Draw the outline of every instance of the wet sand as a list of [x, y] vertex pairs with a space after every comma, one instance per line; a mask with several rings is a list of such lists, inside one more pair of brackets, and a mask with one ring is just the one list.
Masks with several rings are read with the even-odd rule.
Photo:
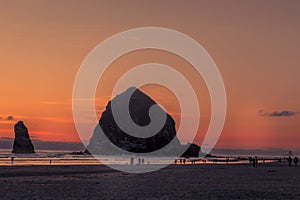
[[30, 199], [300, 199], [300, 167], [289, 167], [284, 163], [272, 163], [260, 164], [257, 169], [245, 164], [233, 165], [172, 165], [158, 171], [141, 174], [130, 174], [113, 170], [103, 165], [82, 165], [78, 166], [74, 165], [62, 166], [12, 166], [0, 167], [0, 199], [7, 199], [25, 198]]

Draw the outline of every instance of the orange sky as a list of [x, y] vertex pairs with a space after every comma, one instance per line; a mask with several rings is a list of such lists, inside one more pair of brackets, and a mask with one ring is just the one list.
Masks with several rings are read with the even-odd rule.
[[[93, 48], [102, 41], [112, 35], [131, 28], [149, 26], [165, 27], [185, 33], [199, 42], [209, 53], [217, 65], [223, 77], [227, 93], [228, 111], [224, 129], [217, 145], [220, 148], [283, 148], [300, 149], [300, 127], [299, 123], [300, 101], [299, 81], [300, 67], [299, 52], [300, 18], [298, 1], [191, 1], [187, 2], [181, 1], [71, 1], [0, 1], [0, 89], [1, 93], [0, 106], [0, 137], [13, 137], [13, 126], [16, 121], [23, 120], [28, 127], [32, 138], [47, 141], [80, 141], [73, 123], [71, 102], [74, 79], [82, 61]], [[98, 86], [96, 104], [99, 116], [111, 93], [114, 83], [124, 72], [137, 65], [149, 62], [156, 62], [169, 65], [188, 77], [197, 93], [201, 112], [201, 123], [196, 141], [200, 145], [208, 125], [210, 116], [210, 100], [205, 84], [201, 77], [197, 76], [186, 61], [172, 54], [156, 50], [144, 50], [130, 53], [116, 60], [107, 71]], [[150, 95], [167, 109], [178, 122], [180, 110], [174, 96], [165, 89], [157, 86], [146, 86], [141, 89]], [[285, 117], [259, 116], [258, 111], [262, 109], [269, 113], [286, 110], [296, 112], [295, 116]], [[7, 116], [13, 116], [14, 120], [7, 120]], [[183, 136], [181, 142], [187, 142]]]

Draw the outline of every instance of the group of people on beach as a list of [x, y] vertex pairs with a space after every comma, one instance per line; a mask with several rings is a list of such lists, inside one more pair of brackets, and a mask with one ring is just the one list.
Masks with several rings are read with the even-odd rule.
[[[288, 164], [289, 167], [293, 166], [292, 165], [292, 163], [293, 161], [296, 168], [298, 164], [298, 159], [299, 161], [298, 157], [295, 156], [294, 159], [290, 156], [287, 158]], [[250, 165], [254, 166], [252, 167], [257, 167], [258, 165], [258, 160], [259, 160], [257, 156], [253, 157], [249, 157], [249, 161]], [[279, 162], [281, 162], [281, 158], [280, 157]], [[262, 159], [263, 161], [264, 163], [264, 159]]]
[[[186, 164], [186, 162], [189, 162], [185, 159], [175, 159], [174, 163], [177, 164]], [[192, 164], [196, 164], [196, 161], [198, 160], [190, 160], [191, 165]], [[204, 161], [203, 159], [202, 161]]]
[[[140, 165], [144, 164], [145, 161], [144, 158], [138, 158], [138, 165]], [[130, 159], [130, 165], [133, 165], [134, 163], [134, 159], [132, 156]]]
[[290, 155], [287, 159], [289, 167], [293, 166], [292, 165], [292, 160], [294, 163], [295, 167], [297, 167], [298, 163], [298, 157], [294, 157], [294, 158], [293, 160], [291, 156]]
[[185, 164], [186, 163], [186, 159], [175, 159], [175, 163], [176, 165], [179, 161], [180, 164]]
[[251, 163], [253, 167], [257, 167], [258, 165], [258, 157], [256, 156], [254, 157], [249, 157], [249, 162], [251, 166]]

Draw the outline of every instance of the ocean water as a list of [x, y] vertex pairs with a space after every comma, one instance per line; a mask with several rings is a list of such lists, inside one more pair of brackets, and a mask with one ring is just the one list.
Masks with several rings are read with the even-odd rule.
[[[72, 154], [72, 151], [38, 151], [34, 154], [11, 154], [10, 150], [4, 149], [0, 150], [0, 166], [19, 165], [74, 165], [97, 164], [117, 164], [126, 165], [130, 164], [130, 161], [132, 157], [125, 155], [108, 156], [106, 155], [97, 156], [89, 155], [76, 155]], [[166, 164], [173, 163], [176, 158], [172, 157], [144, 157], [144, 164]], [[134, 164], [139, 164], [139, 158], [143, 157], [134, 157]]]
[[[68, 151], [42, 150], [38, 151], [34, 154], [12, 154], [11, 150], [5, 149], [0, 149], [0, 166], [4, 166], [33, 165], [70, 165], [103, 164], [114, 164], [129, 165], [132, 157], [127, 155], [104, 156], [104, 155], [99, 156], [87, 155], [76, 155], [72, 154], [72, 151]], [[248, 155], [223, 155], [219, 154], [219, 157], [213, 158], [197, 158], [185, 159], [187, 164], [191, 164], [191, 160], [196, 160], [196, 164], [238, 164], [249, 163], [248, 159]], [[133, 157], [134, 161], [134, 164], [143, 164], [138, 161], [144, 159], [144, 164], [174, 164], [177, 158], [173, 157], [141, 157], [137, 156]], [[272, 162], [279, 158], [279, 156], [264, 155], [264, 160], [259, 160], [259, 162]], [[179, 160], [177, 160], [177, 164], [180, 164]], [[181, 158], [182, 162], [184, 158]], [[236, 159], [239, 157], [241, 159]], [[281, 156], [282, 159], [284, 156]]]

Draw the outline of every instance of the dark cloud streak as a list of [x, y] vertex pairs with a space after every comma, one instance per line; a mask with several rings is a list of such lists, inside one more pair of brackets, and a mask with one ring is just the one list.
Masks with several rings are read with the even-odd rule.
[[7, 116], [6, 118], [0, 117], [0, 120], [5, 121], [11, 121], [15, 120], [15, 117], [11, 115]]
[[284, 110], [279, 112], [277, 111], [270, 112], [266, 112], [263, 110], [259, 110], [258, 113], [260, 116], [271, 117], [292, 117], [297, 115], [299, 113], [292, 111]]
[[6, 120], [11, 121], [15, 119], [13, 116], [8, 116], [6, 119]]
[[[85, 149], [84, 145], [80, 142], [55, 142], [47, 141], [35, 140], [33, 139], [32, 141], [34, 146], [36, 150], [61, 150], [78, 151], [82, 151]], [[13, 138], [5, 137], [0, 137], [0, 145], [1, 149], [12, 149], [13, 145]]]

